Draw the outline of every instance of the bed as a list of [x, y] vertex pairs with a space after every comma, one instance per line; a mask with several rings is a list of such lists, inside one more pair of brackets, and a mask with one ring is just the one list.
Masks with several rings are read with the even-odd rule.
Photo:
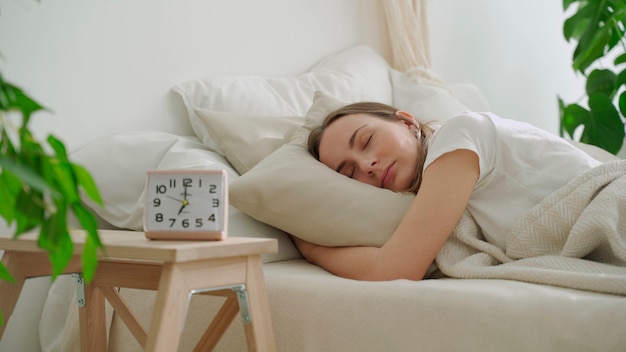
[[[330, 244], [382, 244], [411, 197], [363, 187], [321, 167], [301, 152], [306, 130], [333, 108], [352, 101], [369, 100], [392, 104], [426, 120], [442, 120], [464, 110], [486, 111], [491, 109], [481, 89], [471, 83], [450, 84], [441, 80], [430, 64], [428, 55], [403, 61], [389, 58], [402, 57], [402, 44], [393, 42], [392, 55], [383, 55], [385, 47], [355, 43], [331, 50], [326, 47], [311, 67], [286, 75], [265, 75], [247, 72], [184, 78], [170, 86], [173, 98], [183, 107], [171, 118], [185, 120], [191, 133], [182, 133], [179, 127], [152, 129], [148, 120], [139, 128], [100, 135], [74, 149], [71, 158], [91, 170], [104, 198], [105, 208], [90, 204], [99, 217], [100, 228], [142, 230], [144, 180], [147, 169], [227, 169], [231, 191], [229, 236], [248, 236], [277, 238], [280, 252], [262, 257], [276, 342], [278, 351], [549, 351], [622, 351], [626, 345], [626, 335], [621, 327], [626, 320], [626, 298], [619, 286], [626, 288], [626, 278], [621, 270], [607, 279], [619, 287], [613, 293], [593, 288], [586, 289], [521, 280], [489, 278], [456, 279], [444, 274], [435, 264], [424, 281], [361, 282], [337, 277], [305, 261], [290, 240], [288, 233]], [[67, 275], [56, 280], [47, 291], [38, 325], [39, 344], [42, 351], [79, 351], [78, 318], [74, 279]], [[191, 351], [221, 304], [220, 297], [195, 295], [192, 299], [179, 350]], [[110, 306], [107, 310], [109, 351], [141, 351], [141, 347]], [[121, 288], [120, 294], [144, 324], [149, 324], [155, 292]], [[242, 323], [236, 318], [215, 350], [222, 351], [241, 351], [246, 349]], [[578, 144], [581, 149], [608, 163], [618, 159], [594, 147]], [[387, 19], [403, 14], [385, 1], [384, 5], [368, 3], [376, 9], [388, 11]], [[411, 27], [422, 35], [427, 35], [424, 23]], [[311, 187], [320, 178], [327, 180], [324, 187]], [[412, 9], [423, 20], [425, 8]], [[290, 175], [281, 182], [275, 182], [276, 175]], [[348, 2], [353, 9], [364, 9], [356, 2]], [[423, 39], [417, 47], [428, 48]], [[400, 29], [388, 26], [391, 33]]]

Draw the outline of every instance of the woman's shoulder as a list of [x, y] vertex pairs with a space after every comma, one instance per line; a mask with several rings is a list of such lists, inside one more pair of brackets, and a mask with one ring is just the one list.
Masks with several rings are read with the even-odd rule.
[[467, 111], [456, 115], [450, 118], [437, 129], [429, 142], [429, 148], [425, 163], [425, 167], [446, 153], [461, 149], [470, 150], [478, 155], [481, 173], [485, 172], [493, 164], [497, 132], [493, 119], [495, 115], [488, 113]]

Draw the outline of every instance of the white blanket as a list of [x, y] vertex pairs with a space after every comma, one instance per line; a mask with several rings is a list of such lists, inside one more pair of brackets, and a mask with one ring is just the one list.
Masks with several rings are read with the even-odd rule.
[[465, 213], [453, 233], [437, 256], [436, 262], [440, 270], [446, 275], [457, 278], [478, 278], [507, 279], [622, 295], [626, 295], [626, 159], [603, 164], [576, 178], [540, 203], [515, 225], [507, 237], [506, 251], [485, 241], [479, 228], [469, 213]]

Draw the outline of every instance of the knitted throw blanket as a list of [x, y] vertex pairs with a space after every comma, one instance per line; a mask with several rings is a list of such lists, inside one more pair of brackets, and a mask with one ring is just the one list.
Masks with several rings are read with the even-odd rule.
[[453, 233], [437, 256], [436, 261], [439, 268], [445, 275], [456, 278], [493, 279], [507, 279], [622, 295], [626, 295], [626, 159], [603, 164], [579, 176], [544, 200], [516, 223], [507, 237], [505, 251], [485, 241], [479, 228], [469, 213], [465, 213]]

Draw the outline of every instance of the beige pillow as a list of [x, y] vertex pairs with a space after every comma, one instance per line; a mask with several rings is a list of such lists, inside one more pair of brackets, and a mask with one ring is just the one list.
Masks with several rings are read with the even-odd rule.
[[235, 207], [257, 219], [291, 234], [311, 242], [328, 246], [350, 246], [363, 245], [380, 246], [385, 243], [400, 222], [414, 198], [413, 194], [402, 194], [364, 184], [337, 173], [314, 159], [307, 151], [306, 141], [311, 128], [320, 124], [328, 113], [346, 104], [334, 98], [325, 92], [317, 91], [315, 95], [313, 104], [306, 116], [305, 124], [295, 131], [290, 142], [282, 146], [260, 162], [247, 173], [233, 181], [230, 186], [230, 201]]
[[291, 117], [256, 116], [252, 117], [243, 115], [197, 108], [194, 114], [199, 118], [197, 128], [203, 127], [204, 133], [209, 135], [227, 159], [239, 174], [244, 174], [264, 158], [289, 141], [294, 131], [305, 122], [303, 116]]

